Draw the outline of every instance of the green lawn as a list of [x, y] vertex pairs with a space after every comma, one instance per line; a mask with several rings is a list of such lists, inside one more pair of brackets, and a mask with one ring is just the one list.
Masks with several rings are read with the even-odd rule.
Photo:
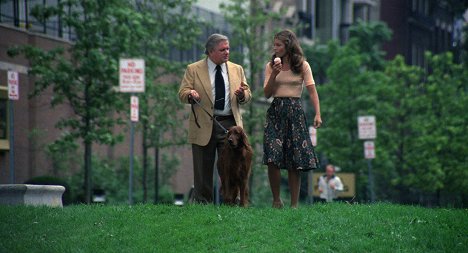
[[298, 209], [247, 208], [204, 206], [194, 205], [182, 207], [159, 205], [114, 206], [71, 206], [62, 208], [28, 207], [16, 207], [0, 206], [0, 252], [348, 252], [468, 252], [468, 210], [444, 209], [435, 209], [387, 204], [359, 205], [337, 204], [317, 204], [313, 206], [303, 206]]

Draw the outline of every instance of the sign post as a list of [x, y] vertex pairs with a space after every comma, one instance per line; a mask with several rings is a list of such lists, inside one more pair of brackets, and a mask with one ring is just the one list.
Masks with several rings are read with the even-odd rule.
[[10, 179], [10, 183], [13, 184], [15, 183], [15, 160], [14, 162], [15, 157], [14, 150], [15, 150], [14, 145], [14, 105], [13, 100], [19, 100], [19, 85], [18, 72], [12, 71], [8, 71], [7, 76], [8, 74], [8, 86], [9, 108], [9, 136], [10, 148], [9, 152], [10, 156], [9, 157]]
[[375, 157], [375, 146], [374, 141], [365, 141], [364, 144], [364, 153], [365, 159], [374, 159]]
[[368, 169], [368, 186], [370, 202], [375, 202], [375, 196], [373, 180], [372, 165], [372, 159], [375, 159], [375, 150], [374, 141], [370, 141], [376, 138], [376, 123], [375, 116], [358, 116], [358, 133], [359, 139], [366, 140], [364, 143], [364, 156], [367, 161]]
[[133, 185], [134, 141], [134, 133], [135, 123], [138, 122], [139, 104], [138, 97], [133, 94], [136, 93], [141, 93], [145, 91], [145, 63], [143, 59], [120, 59], [119, 64], [119, 88], [120, 92], [132, 93], [130, 101], [130, 142], [129, 173], [129, 204], [132, 205], [133, 203]]

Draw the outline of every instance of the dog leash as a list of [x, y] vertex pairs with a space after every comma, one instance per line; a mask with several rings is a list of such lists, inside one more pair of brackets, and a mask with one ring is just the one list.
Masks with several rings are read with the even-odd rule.
[[[228, 133], [228, 130], [224, 127], [221, 124], [216, 118], [216, 116], [214, 117], [196, 100], [192, 98], [193, 101], [200, 106], [203, 111], [207, 113], [208, 116], [218, 124], [225, 133]], [[191, 109], [195, 119], [195, 122], [199, 129], [201, 127], [198, 122], [198, 118], [197, 117], [192, 103]]]

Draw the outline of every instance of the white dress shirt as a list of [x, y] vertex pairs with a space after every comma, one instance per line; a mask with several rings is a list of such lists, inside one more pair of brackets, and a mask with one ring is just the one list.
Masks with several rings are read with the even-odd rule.
[[[222, 63], [221, 66], [222, 75], [224, 80], [225, 86], [225, 101], [224, 110], [220, 110], [214, 109], [214, 115], [220, 116], [222, 115], [226, 116], [227, 115], [232, 115], [230, 97], [230, 88], [227, 70], [227, 63]], [[211, 61], [212, 60], [208, 57], [207, 56], [208, 70], [212, 89], [213, 101], [215, 100], [215, 81], [216, 67], [217, 65]]]
[[[342, 191], [343, 191], [343, 185], [339, 177], [335, 175], [327, 181], [327, 175], [322, 175], [324, 176], [320, 176], [318, 185], [320, 192], [321, 190], [320, 197], [321, 199], [325, 199], [328, 202], [332, 202], [334, 198], [335, 200], [337, 197], [337, 192]], [[334, 184], [334, 189], [330, 186]]]

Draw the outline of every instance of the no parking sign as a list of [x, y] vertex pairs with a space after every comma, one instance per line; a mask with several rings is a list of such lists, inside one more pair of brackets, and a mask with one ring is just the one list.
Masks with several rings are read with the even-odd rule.
[[19, 100], [19, 87], [18, 72], [12, 71], [8, 71], [8, 96], [10, 100]]
[[374, 159], [375, 157], [375, 150], [374, 141], [365, 141], [364, 144], [364, 151], [365, 159]]

